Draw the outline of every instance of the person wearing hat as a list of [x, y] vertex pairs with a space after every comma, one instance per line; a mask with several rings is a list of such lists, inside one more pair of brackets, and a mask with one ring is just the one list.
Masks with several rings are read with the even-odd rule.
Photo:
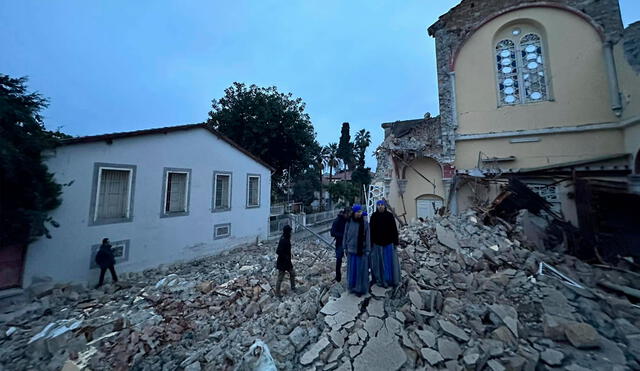
[[362, 216], [363, 211], [361, 205], [357, 204], [352, 207], [353, 214], [345, 226], [343, 241], [343, 247], [346, 251], [348, 256], [347, 265], [347, 287], [350, 292], [360, 296], [367, 293], [369, 289], [369, 265], [370, 241], [369, 224]]
[[382, 287], [397, 286], [400, 280], [400, 266], [395, 248], [398, 244], [399, 235], [393, 214], [386, 209], [386, 204], [384, 200], [379, 200], [376, 204], [377, 209], [371, 217], [371, 232], [372, 250], [370, 259], [372, 278], [375, 283]]
[[349, 218], [350, 214], [350, 208], [346, 208], [340, 212], [334, 221], [331, 228], [330, 235], [335, 238], [336, 273], [335, 278], [336, 282], [340, 282], [342, 277], [341, 272], [342, 261], [344, 256], [344, 250], [342, 245], [345, 227], [345, 225]]
[[291, 291], [295, 293], [295, 272], [291, 260], [292, 256], [291, 251], [291, 238], [292, 228], [288, 225], [283, 226], [283, 232], [278, 244], [276, 252], [278, 256], [276, 263], [276, 268], [279, 270], [275, 291], [277, 297], [281, 297], [281, 285], [284, 278], [285, 272], [289, 273]]

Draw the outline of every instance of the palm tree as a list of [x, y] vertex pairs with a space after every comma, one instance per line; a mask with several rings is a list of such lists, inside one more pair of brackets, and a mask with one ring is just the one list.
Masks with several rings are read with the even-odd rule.
[[329, 180], [332, 181], [333, 171], [334, 168], [338, 168], [340, 164], [340, 160], [337, 156], [338, 148], [338, 143], [331, 143], [324, 147], [323, 151], [325, 158], [326, 164], [330, 169]]
[[355, 148], [359, 163], [360, 166], [364, 167], [365, 157], [366, 150], [371, 143], [371, 137], [370, 132], [365, 130], [366, 129], [361, 129], [356, 133], [355, 138]]

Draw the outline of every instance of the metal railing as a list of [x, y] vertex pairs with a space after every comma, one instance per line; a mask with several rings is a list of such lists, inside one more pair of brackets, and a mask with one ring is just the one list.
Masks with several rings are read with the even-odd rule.
[[281, 215], [285, 213], [285, 205], [277, 205], [275, 206], [271, 206], [270, 209], [270, 215]]
[[338, 209], [334, 210], [328, 211], [312, 214], [307, 214], [305, 217], [305, 225], [307, 226], [335, 219], [335, 218], [341, 210]]
[[269, 236], [272, 237], [281, 233], [282, 229], [285, 225], [291, 225], [294, 233], [298, 232], [306, 228], [303, 227], [316, 225], [332, 221], [338, 214], [340, 210], [338, 209], [319, 213], [309, 214], [286, 214], [271, 216], [269, 222]]

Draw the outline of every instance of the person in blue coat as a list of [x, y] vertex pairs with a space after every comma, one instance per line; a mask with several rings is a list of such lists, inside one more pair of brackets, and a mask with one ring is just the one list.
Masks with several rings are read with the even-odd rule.
[[363, 211], [361, 205], [357, 204], [352, 207], [353, 214], [346, 224], [343, 239], [343, 247], [346, 251], [348, 256], [347, 265], [347, 285], [348, 291], [359, 296], [366, 294], [369, 290], [369, 265], [370, 241], [369, 224], [362, 216]]
[[335, 281], [340, 282], [342, 277], [341, 272], [342, 261], [344, 256], [344, 250], [342, 245], [343, 241], [344, 232], [346, 223], [350, 216], [350, 208], [346, 208], [340, 212], [334, 221], [331, 228], [330, 235], [335, 238], [335, 249], [336, 263], [335, 270], [336, 268]]

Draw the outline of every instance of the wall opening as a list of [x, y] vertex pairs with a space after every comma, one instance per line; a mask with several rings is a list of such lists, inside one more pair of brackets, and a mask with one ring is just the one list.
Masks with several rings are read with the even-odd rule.
[[442, 198], [436, 195], [430, 194], [426, 194], [420, 196], [416, 198], [416, 218], [433, 218], [437, 213], [440, 208], [443, 207], [444, 203]]

